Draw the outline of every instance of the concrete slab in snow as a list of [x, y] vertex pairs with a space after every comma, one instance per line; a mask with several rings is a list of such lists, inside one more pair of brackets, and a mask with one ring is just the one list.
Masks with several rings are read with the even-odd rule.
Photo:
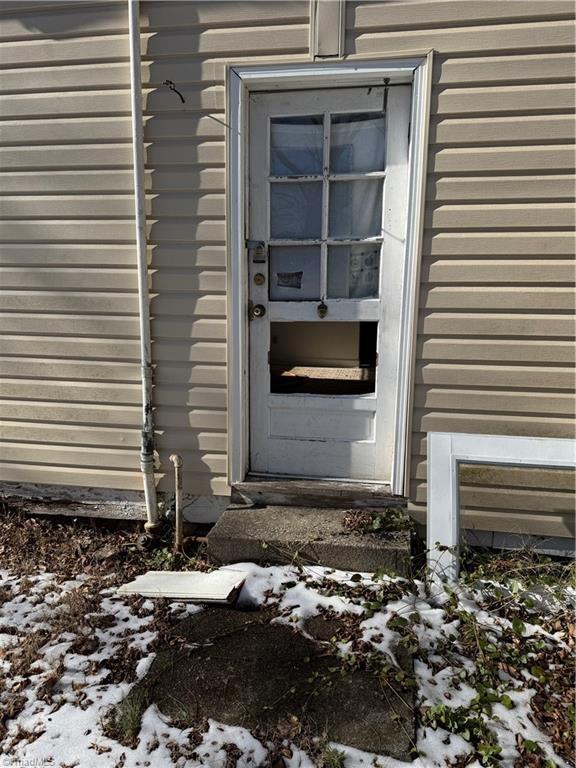
[[198, 572], [150, 571], [138, 577], [133, 581], [120, 587], [117, 592], [120, 595], [136, 594], [147, 597], [185, 599], [193, 600], [201, 602], [233, 602], [247, 575], [241, 571], [226, 571], [215, 571], [208, 573]]
[[[301, 733], [320, 737], [370, 752], [391, 756], [399, 760], [410, 760], [415, 737], [414, 694], [412, 689], [406, 691], [390, 676], [384, 685], [380, 672], [346, 666], [327, 638], [331, 633], [347, 632], [346, 625], [337, 617], [322, 628], [323, 616], [307, 623], [306, 629], [313, 637], [307, 637], [290, 626], [276, 622], [274, 611], [243, 611], [208, 608], [178, 625], [173, 631], [172, 641], [160, 648], [148, 673], [132, 689], [120, 707], [134, 715], [135, 707], [140, 708], [140, 715], [150, 703], [155, 703], [163, 714], [189, 724], [199, 723], [205, 718], [270, 734], [286, 733], [288, 723], [300, 722]], [[413, 659], [397, 648], [396, 656], [406, 675], [413, 677]]]

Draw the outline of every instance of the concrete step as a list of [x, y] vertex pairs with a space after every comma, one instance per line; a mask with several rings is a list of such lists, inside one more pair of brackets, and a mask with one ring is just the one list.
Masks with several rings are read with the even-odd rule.
[[232, 487], [232, 502], [240, 504], [247, 503], [260, 505], [301, 506], [336, 508], [381, 508], [406, 505], [406, 498], [391, 495], [389, 484], [379, 483], [349, 482], [326, 480], [315, 480], [295, 478], [277, 478], [249, 475], [244, 482], [236, 484]]
[[382, 569], [389, 573], [408, 576], [410, 571], [411, 536], [409, 531], [401, 531], [380, 535], [351, 532], [344, 527], [344, 518], [349, 508], [303, 507], [272, 505], [261, 507], [232, 505], [225, 511], [208, 535], [208, 554], [211, 560], [218, 564], [249, 561], [256, 562], [317, 564], [344, 570], [372, 572]]

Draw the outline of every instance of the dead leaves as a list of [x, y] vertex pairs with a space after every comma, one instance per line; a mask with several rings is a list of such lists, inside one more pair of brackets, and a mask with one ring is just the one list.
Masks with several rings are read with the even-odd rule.
[[88, 748], [93, 750], [99, 755], [108, 753], [112, 751], [110, 747], [100, 744], [95, 743], [97, 742], [92, 742]]

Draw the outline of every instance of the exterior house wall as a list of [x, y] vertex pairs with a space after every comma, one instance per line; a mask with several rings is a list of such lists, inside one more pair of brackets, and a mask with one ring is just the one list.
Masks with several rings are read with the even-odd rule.
[[142, 490], [139, 459], [141, 407], [130, 114], [127, 5], [123, 3], [3, 2], [0, 13], [0, 285], [2, 295], [0, 305], [0, 432], [3, 442], [0, 452], [0, 475], [3, 481]]
[[[573, 437], [573, 165], [573, 6], [564, 0], [433, 0], [410, 2], [347, 2], [343, 43], [346, 58], [382, 58], [434, 49], [432, 111], [411, 446], [411, 512], [423, 521], [426, 497], [426, 432], [431, 430]], [[140, 399], [130, 132], [127, 18], [125, 3], [32, 3], [4, 4], [0, 17], [0, 142], [2, 242], [1, 376], [2, 480], [140, 490], [138, 459]], [[141, 3], [141, 31], [155, 397], [160, 490], [171, 490], [168, 455], [176, 451], [184, 457], [184, 491], [190, 495], [226, 494], [226, 375], [225, 64], [310, 60], [309, 3], [305, 0], [250, 2], [174, 2], [154, 0]], [[470, 526], [562, 536], [572, 534], [573, 476], [551, 470], [466, 468], [462, 473], [464, 515]], [[186, 102], [161, 84], [172, 79]]]
[[[574, 192], [574, 108], [573, 7], [565, 2], [458, 2], [347, 2], [345, 52], [349, 58], [374, 57], [433, 48], [434, 60], [426, 217], [422, 258], [416, 370], [412, 418], [410, 510], [418, 520], [425, 521], [427, 431], [485, 433], [570, 438], [574, 436], [573, 362]], [[519, 530], [542, 535], [573, 536], [574, 473], [547, 470], [467, 467], [461, 471], [463, 525], [500, 531]]]
[[[151, 258], [153, 359], [156, 364], [155, 395], [159, 453], [165, 467], [172, 451], [182, 454], [184, 491], [193, 495], [229, 494], [227, 482], [226, 290], [225, 154], [226, 150], [225, 73], [227, 62], [257, 62], [272, 58], [309, 60], [309, 4], [306, 0], [239, 2], [184, 3], [159, 1], [142, 3], [142, 42], [145, 131], [150, 200], [149, 239]], [[175, 82], [186, 103], [161, 83], [167, 79]], [[168, 476], [159, 484], [169, 491], [174, 481]]]

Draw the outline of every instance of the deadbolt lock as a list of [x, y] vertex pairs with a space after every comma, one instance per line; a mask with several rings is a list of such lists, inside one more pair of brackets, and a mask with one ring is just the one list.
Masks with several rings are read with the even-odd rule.
[[265, 307], [261, 304], [256, 304], [251, 307], [250, 315], [250, 319], [259, 319], [265, 316], [266, 312]]
[[264, 241], [246, 240], [246, 246], [248, 251], [249, 257], [253, 263], [266, 263], [268, 254], [268, 249], [266, 244]]
[[265, 281], [265, 275], [262, 273], [256, 273], [254, 276], [254, 283], [259, 286], [260, 286], [264, 285]]

